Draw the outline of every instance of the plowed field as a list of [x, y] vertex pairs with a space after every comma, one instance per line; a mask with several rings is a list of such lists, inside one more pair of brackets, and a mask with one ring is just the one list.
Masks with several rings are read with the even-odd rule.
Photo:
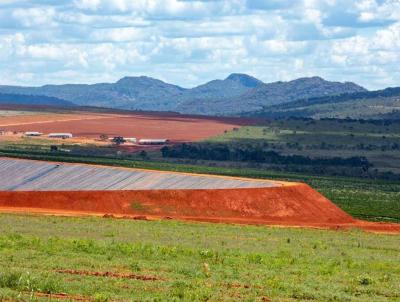
[[58, 132], [68, 132], [78, 137], [97, 138], [102, 134], [110, 136], [120, 136], [142, 138], [165, 138], [174, 141], [195, 141], [200, 140], [223, 133], [225, 130], [229, 130], [251, 122], [244, 119], [220, 118], [210, 118], [195, 116], [189, 116], [174, 114], [148, 113], [126, 114], [92, 114], [85, 112], [83, 113], [74, 113], [66, 114], [50, 113], [20, 116], [14, 116], [0, 117], [0, 127], [5, 130], [12, 131], [38, 131], [43, 133]]

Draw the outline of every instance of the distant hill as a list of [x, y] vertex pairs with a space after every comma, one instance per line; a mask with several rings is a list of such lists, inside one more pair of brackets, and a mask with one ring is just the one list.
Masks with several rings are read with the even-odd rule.
[[0, 93], [0, 104], [4, 104], [27, 105], [38, 105], [57, 106], [68, 107], [72, 106], [76, 106], [74, 103], [64, 100], [58, 98], [45, 96], [35, 95], [10, 94], [6, 94]]
[[0, 86], [0, 92], [15, 93], [28, 93], [34, 95], [45, 95], [59, 98], [71, 101], [79, 105], [129, 109], [152, 110], [171, 110], [170, 102], [172, 98], [180, 94], [184, 89], [174, 85], [168, 84], [156, 79], [142, 76], [143, 77], [126, 77], [121, 79], [115, 83], [102, 83], [90, 85], [82, 84], [50, 85], [39, 87]]
[[213, 115], [235, 115], [245, 112], [257, 111], [267, 106], [295, 101], [300, 99], [332, 95], [337, 95], [345, 93], [366, 91], [364, 88], [353, 83], [330, 82], [318, 77], [303, 78], [287, 82], [278, 82], [266, 84], [255, 78], [245, 74], [234, 73], [222, 80], [214, 80], [190, 89], [180, 87], [152, 78], [143, 76], [137, 77], [125, 77], [114, 83], [102, 83], [89, 85], [83, 84], [49, 85], [36, 87], [0, 86], [0, 93], [32, 95], [42, 95], [66, 100], [82, 106], [94, 106], [136, 110], [171, 111], [175, 111], [183, 113]]
[[214, 80], [185, 91], [181, 97], [186, 101], [182, 103], [184, 103], [193, 100], [191, 99], [206, 100], [223, 99], [235, 97], [239, 96], [259, 86], [263, 85], [263, 82], [255, 78], [245, 74], [232, 74], [223, 80]]
[[203, 100], [200, 102], [196, 100], [190, 100], [182, 104], [179, 108], [181, 112], [191, 112], [205, 114], [211, 112], [214, 114], [239, 114], [237, 113], [259, 110], [269, 105], [287, 103], [300, 99], [330, 95], [336, 95], [351, 92], [359, 92], [366, 91], [366, 89], [353, 83], [347, 82], [344, 83], [327, 81], [319, 77], [311, 77], [309, 78], [302, 78], [287, 82], [278, 82], [266, 84], [263, 83], [255, 86], [239, 96], [228, 99], [224, 98], [215, 98]]
[[292, 102], [263, 107], [263, 109], [255, 112], [245, 114], [245, 115], [271, 118], [294, 117], [329, 118], [344, 118], [367, 119], [400, 119], [400, 87], [395, 88], [390, 88], [374, 91], [366, 91], [351, 93], [346, 93], [339, 95], [319, 97], [301, 99]]

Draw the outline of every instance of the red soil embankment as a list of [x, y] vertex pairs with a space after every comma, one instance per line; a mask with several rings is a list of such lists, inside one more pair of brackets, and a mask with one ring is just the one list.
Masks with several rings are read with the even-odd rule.
[[112, 191], [0, 191], [0, 211], [11, 212], [24, 212], [74, 216], [83, 215], [90, 215], [133, 218], [140, 217], [147, 219], [161, 219], [166, 218], [212, 222], [310, 227], [338, 229], [355, 227], [376, 232], [400, 233], [400, 224], [390, 224], [367, 222], [354, 219], [316, 191], [307, 185], [296, 183], [280, 187], [239, 189], [195, 190], [148, 190]]
[[114, 191], [22, 191], [11, 192], [7, 191], [0, 192], [0, 207], [32, 208], [64, 211], [69, 213], [75, 211], [99, 214], [134, 215], [166, 216], [176, 218], [182, 218], [189, 217], [201, 220], [237, 220], [245, 222], [259, 222], [266, 221], [286, 224], [307, 223], [353, 223], [353, 218], [338, 208], [327, 199], [305, 184], [295, 184], [280, 187], [264, 188], [201, 190], [148, 190]]

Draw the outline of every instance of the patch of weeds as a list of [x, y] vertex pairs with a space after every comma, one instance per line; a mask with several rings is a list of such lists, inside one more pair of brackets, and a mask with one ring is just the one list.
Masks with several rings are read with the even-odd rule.
[[93, 300], [95, 302], [106, 302], [110, 301], [110, 297], [107, 295], [99, 293], [98, 293], [94, 295]]
[[130, 206], [131, 206], [131, 210], [132, 209], [135, 211], [142, 212], [146, 211], [147, 207], [138, 201], [133, 201]]
[[15, 289], [18, 287], [22, 273], [20, 272], [11, 271], [7, 272], [8, 271], [4, 272], [0, 272], [0, 287], [3, 288], [8, 288]]
[[47, 293], [48, 294], [53, 293], [62, 292], [62, 287], [60, 282], [52, 276], [48, 275], [35, 276], [28, 272], [24, 273], [15, 271], [6, 271], [0, 273], [0, 288], [7, 288], [20, 291], [35, 292]]
[[171, 287], [171, 295], [180, 299], [184, 299], [186, 295], [189, 288], [188, 284], [185, 282], [181, 281], [177, 281], [173, 283]]
[[141, 267], [138, 262], [132, 262], [129, 266], [131, 271], [136, 272], [141, 271]]
[[115, 232], [107, 232], [103, 235], [107, 238], [112, 238], [116, 236]]
[[205, 259], [210, 258], [212, 258], [214, 255], [213, 251], [206, 249], [205, 250], [201, 250], [199, 253], [201, 257]]
[[292, 293], [291, 298], [293, 298], [297, 300], [303, 300], [301, 301], [308, 300], [316, 300], [316, 299], [315, 295], [309, 292], [305, 292], [300, 290], [301, 289], [297, 289]]
[[364, 276], [359, 276], [357, 280], [358, 284], [361, 285], [365, 286], [370, 285], [374, 282], [373, 281], [372, 278], [366, 275], [362, 275]]
[[186, 277], [188, 277], [192, 278], [196, 276], [196, 272], [192, 269], [186, 268], [185, 267], [183, 268], [177, 269], [177, 273], [178, 273]]
[[247, 255], [247, 259], [249, 263], [258, 264], [262, 264], [263, 262], [263, 256], [261, 254], [257, 253], [255, 253]]

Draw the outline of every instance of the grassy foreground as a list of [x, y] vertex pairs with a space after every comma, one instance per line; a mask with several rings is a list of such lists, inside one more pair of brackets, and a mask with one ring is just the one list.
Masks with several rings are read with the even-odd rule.
[[[166, 221], [155, 222], [96, 218], [77, 218], [11, 215], [2, 214], [0, 218], [0, 300], [25, 301], [48, 301], [48, 297], [37, 297], [37, 293], [66, 293], [73, 297], [88, 298], [92, 301], [309, 301], [400, 301], [400, 254], [399, 235], [379, 235], [355, 231], [340, 232], [320, 230], [296, 229]], [[72, 274], [56, 272], [61, 269], [76, 270], [90, 272], [110, 272], [134, 276], [130, 279], [124, 278]], [[141, 276], [154, 277], [157, 280], [138, 280]]]

